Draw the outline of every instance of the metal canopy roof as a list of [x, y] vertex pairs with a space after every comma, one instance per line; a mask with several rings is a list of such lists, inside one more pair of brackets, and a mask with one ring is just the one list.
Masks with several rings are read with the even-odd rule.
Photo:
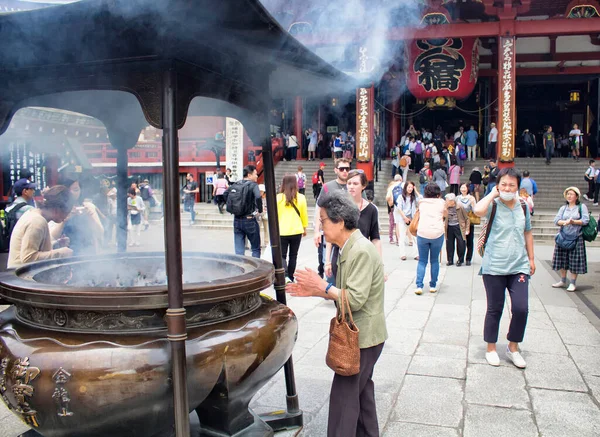
[[[130, 92], [140, 101], [145, 118], [155, 127], [161, 127], [160, 112], [160, 73], [169, 65], [175, 65], [179, 76], [178, 83], [180, 91], [188, 100], [179, 104], [178, 127], [183, 125], [189, 101], [196, 96], [222, 100], [255, 113], [262, 112], [270, 99], [298, 95], [321, 95], [350, 87], [349, 78], [307, 49], [282, 29], [258, 0], [233, 0], [217, 2], [213, 0], [85, 0], [76, 3], [0, 16], [0, 119], [1, 131], [6, 130], [6, 123], [18, 108], [25, 105], [50, 106], [71, 110], [98, 117], [107, 125], [118, 123], [113, 110], [103, 109], [100, 101], [86, 90], [118, 90]], [[113, 104], [120, 99], [131, 109], [130, 97], [115, 96], [110, 99]], [[192, 115], [224, 115], [205, 109]], [[78, 92], [59, 96], [36, 96], [72, 91]]]

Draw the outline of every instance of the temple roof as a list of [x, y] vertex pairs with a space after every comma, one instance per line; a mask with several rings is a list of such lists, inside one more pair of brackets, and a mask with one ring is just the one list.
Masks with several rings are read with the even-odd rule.
[[[155, 69], [157, 64], [174, 63], [184, 65], [188, 76], [193, 78], [198, 89], [188, 90], [192, 94], [238, 104], [245, 99], [276, 98], [297, 95], [317, 95], [349, 86], [348, 77], [328, 64], [285, 32], [257, 0], [84, 0], [75, 3], [0, 16], [0, 108], [26, 99], [29, 105], [48, 106], [54, 102], [35, 96], [56, 92], [89, 89], [121, 89], [139, 96], [141, 92], [131, 88], [142, 88], [150, 95], [155, 89], [156, 76], [146, 78], [151, 82], [131, 84], [132, 76], [139, 82], [146, 72]], [[69, 107], [55, 106], [95, 116], [95, 108], [86, 109], [80, 95]], [[145, 111], [146, 117], [155, 127], [161, 123]], [[252, 102], [247, 101], [242, 107], [249, 108]], [[126, 75], [130, 83], [124, 82]]]

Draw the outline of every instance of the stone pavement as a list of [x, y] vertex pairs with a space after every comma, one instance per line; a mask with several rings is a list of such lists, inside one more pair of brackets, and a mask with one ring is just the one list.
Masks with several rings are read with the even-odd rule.
[[[473, 267], [446, 267], [442, 264], [438, 294], [413, 295], [416, 261], [400, 261], [398, 247], [383, 242], [384, 259], [389, 278], [386, 287], [386, 308], [389, 336], [375, 370], [374, 378], [381, 435], [387, 437], [504, 436], [583, 437], [600, 436], [600, 321], [576, 296], [550, 287], [557, 277], [545, 263], [552, 257], [552, 246], [536, 246], [538, 271], [531, 281], [529, 322], [522, 349], [529, 366], [521, 371], [504, 360], [508, 314], [503, 316], [498, 350], [503, 362], [498, 369], [485, 364], [482, 334], [485, 309], [485, 293], [478, 272], [480, 260], [475, 258]], [[316, 298], [289, 298], [288, 303], [299, 319], [299, 334], [293, 357], [300, 404], [304, 414], [305, 428], [276, 433], [277, 437], [305, 436], [318, 437], [326, 435], [328, 399], [333, 372], [325, 365], [329, 322], [335, 311], [332, 303]], [[207, 231], [183, 227], [183, 250], [211, 248], [221, 252], [234, 253], [232, 231]], [[282, 371], [254, 397], [252, 406], [259, 413], [285, 408], [285, 389]], [[0, 437], [16, 437], [27, 428], [0, 403]], [[152, 226], [142, 239], [142, 246], [134, 250], [162, 250], [164, 239], [158, 226]], [[300, 249], [299, 267], [308, 266], [316, 268], [316, 251], [310, 238], [305, 238]], [[590, 268], [590, 274], [580, 277], [578, 284], [584, 293], [599, 293], [600, 275]], [[590, 263], [600, 263], [600, 248], [587, 249]]]
[[[486, 303], [482, 281], [478, 274], [480, 259], [476, 259], [472, 267], [446, 267], [444, 262], [441, 269], [441, 286], [437, 294], [414, 295], [416, 261], [400, 261], [397, 247], [384, 243], [385, 270], [389, 273], [385, 305], [389, 336], [374, 372], [377, 405], [381, 435], [386, 437], [455, 436], [475, 437], [528, 436], [560, 437], [571, 436], [600, 436], [600, 336], [597, 317], [573, 295], [549, 287], [557, 278], [544, 261], [552, 258], [552, 247], [536, 246], [538, 272], [533, 276], [530, 287], [530, 314], [522, 352], [528, 364], [526, 371], [518, 369], [505, 360], [506, 336], [509, 321], [508, 302], [502, 320], [498, 350], [503, 364], [496, 369], [485, 362], [485, 346], [482, 335]], [[302, 430], [279, 432], [277, 436], [326, 436], [329, 391], [333, 373], [325, 364], [329, 321], [335, 311], [332, 303], [316, 298], [290, 298], [288, 303], [299, 319], [299, 333], [294, 355], [297, 389], [306, 424]], [[281, 374], [260, 391], [251, 404], [257, 412], [277, 410], [285, 406], [285, 385]], [[315, 266], [315, 250], [306, 239], [301, 248], [299, 265]], [[591, 262], [600, 261], [600, 249], [591, 249], [587, 251]]]

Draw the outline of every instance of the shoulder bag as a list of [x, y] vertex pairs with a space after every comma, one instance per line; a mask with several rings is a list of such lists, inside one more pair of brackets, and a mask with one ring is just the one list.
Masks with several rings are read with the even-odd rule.
[[477, 251], [479, 255], [483, 258], [485, 251], [485, 247], [491, 231], [492, 224], [496, 214], [497, 205], [495, 199], [493, 202], [491, 214], [489, 219], [483, 226], [477, 241]]
[[412, 219], [408, 228], [409, 232], [414, 236], [417, 236], [419, 220], [420, 218], [420, 210], [417, 210], [414, 215]]
[[469, 219], [471, 224], [475, 225], [479, 225], [481, 222], [481, 218], [478, 216], [472, 211], [472, 210], [468, 212], [468, 217]]
[[330, 335], [328, 349], [326, 357], [326, 364], [330, 368], [337, 374], [343, 376], [352, 376], [358, 374], [360, 369], [359, 329], [354, 323], [349, 303], [347, 297], [347, 293], [346, 289], [342, 289], [340, 293], [340, 303], [338, 306], [336, 316], [330, 321]]
[[[582, 227], [582, 236], [585, 241], [589, 242], [593, 242], [596, 238], [598, 234], [598, 226], [597, 222], [591, 214], [589, 216], [589, 220], [588, 224]], [[583, 217], [581, 204], [579, 204], [579, 208], [580, 220]]]

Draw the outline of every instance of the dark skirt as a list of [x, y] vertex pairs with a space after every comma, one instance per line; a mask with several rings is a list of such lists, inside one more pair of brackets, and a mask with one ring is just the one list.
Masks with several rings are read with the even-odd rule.
[[574, 248], [570, 250], [562, 248], [555, 244], [555, 246], [552, 263], [552, 269], [556, 271], [561, 270], [568, 270], [575, 274], [587, 274], [587, 259], [584, 239], [580, 235]]

